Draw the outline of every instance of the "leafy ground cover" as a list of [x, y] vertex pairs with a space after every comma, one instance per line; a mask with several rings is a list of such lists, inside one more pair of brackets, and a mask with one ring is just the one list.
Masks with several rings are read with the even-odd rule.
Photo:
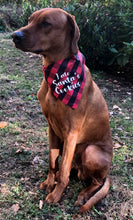
[[0, 66], [0, 121], [6, 121], [8, 125], [0, 130], [0, 216], [0, 220], [25, 220], [29, 219], [33, 220], [54, 219], [92, 219], [90, 220], [105, 219], [111, 220], [121, 219], [119, 220], [133, 219], [133, 205], [132, 200], [133, 192], [132, 161], [133, 143], [133, 123], [132, 94], [133, 86], [124, 80], [119, 81], [119, 78], [110, 76], [101, 71], [97, 72], [92, 72], [93, 77], [101, 89], [108, 104], [110, 115], [110, 121], [114, 145], [114, 155], [110, 173], [112, 183], [108, 195], [97, 205], [90, 211], [81, 215], [77, 214], [78, 208], [73, 205], [79, 192], [85, 187], [85, 183], [79, 181], [75, 175], [71, 175], [69, 184], [63, 195], [61, 201], [55, 205], [47, 205], [43, 202], [47, 194], [39, 191], [39, 184], [47, 177], [48, 169], [48, 127], [44, 117], [42, 114], [40, 106], [36, 97], [37, 92], [39, 88], [43, 77], [41, 68], [42, 62], [41, 57], [28, 53], [24, 53], [18, 50], [14, 47], [9, 35], [0, 34], [0, 55], [1, 59]]

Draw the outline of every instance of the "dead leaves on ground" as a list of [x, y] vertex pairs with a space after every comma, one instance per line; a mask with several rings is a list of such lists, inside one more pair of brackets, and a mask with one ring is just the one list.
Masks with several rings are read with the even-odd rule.
[[11, 195], [10, 194], [10, 192], [6, 184], [7, 183], [2, 183], [0, 186], [0, 193], [5, 196]]
[[120, 142], [116, 142], [114, 145], [114, 149], [117, 149], [122, 147], [123, 146], [118, 143]]
[[[125, 149], [128, 147], [126, 145], [121, 142], [117, 141], [114, 143], [114, 151], [119, 153], [118, 154], [118, 155], [122, 155], [123, 153], [124, 152], [119, 152], [120, 147], [122, 149], [126, 148]], [[125, 153], [125, 158], [124, 162], [127, 163], [128, 163], [132, 164], [133, 162], [133, 158], [130, 158], [129, 154]]]
[[[122, 112], [122, 108], [121, 108], [117, 105], [113, 105], [112, 109], [113, 110], [109, 112], [110, 116], [112, 116], [117, 112], [121, 115], [125, 116], [126, 115]], [[129, 119], [131, 118], [127, 118], [125, 119]]]
[[20, 209], [19, 204], [15, 204], [11, 206], [11, 210], [15, 213], [13, 214], [17, 214], [18, 210]]
[[43, 201], [41, 199], [39, 202], [39, 209], [41, 210], [43, 207]]
[[6, 127], [8, 123], [4, 121], [0, 121], [0, 128], [2, 128]]
[[117, 151], [118, 151], [119, 148], [127, 148], [127, 146], [121, 142], [120, 144], [117, 140], [114, 144], [114, 150]]

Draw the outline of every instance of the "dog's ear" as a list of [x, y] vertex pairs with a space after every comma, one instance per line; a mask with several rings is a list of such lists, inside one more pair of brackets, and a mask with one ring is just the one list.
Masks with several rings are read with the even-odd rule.
[[80, 32], [76, 22], [75, 20], [75, 16], [68, 14], [68, 21], [70, 29], [71, 41], [71, 50], [74, 55], [78, 53], [78, 41], [80, 36]]

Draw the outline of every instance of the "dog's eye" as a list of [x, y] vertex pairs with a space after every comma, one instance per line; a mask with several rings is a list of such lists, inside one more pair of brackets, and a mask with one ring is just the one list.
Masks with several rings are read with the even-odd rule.
[[41, 24], [41, 26], [45, 28], [46, 27], [52, 26], [51, 25], [49, 22], [45, 21], [44, 20]]

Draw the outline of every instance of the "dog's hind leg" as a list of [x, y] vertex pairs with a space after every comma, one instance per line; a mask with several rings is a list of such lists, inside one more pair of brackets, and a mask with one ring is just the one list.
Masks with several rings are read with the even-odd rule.
[[80, 208], [79, 212], [84, 212], [88, 210], [99, 201], [106, 196], [107, 193], [109, 189], [110, 184], [110, 180], [109, 177], [107, 177], [109, 170], [112, 157], [111, 158], [110, 154], [105, 151], [101, 147], [94, 145], [89, 145], [82, 154], [82, 173], [81, 170], [78, 174], [79, 178], [83, 180], [84, 179], [91, 178], [92, 180], [91, 185], [85, 189], [81, 191], [75, 204], [78, 205], [84, 205]]
[[[86, 200], [88, 196], [90, 197], [87, 201], [79, 210], [80, 213], [87, 212], [85, 211], [89, 210], [102, 199], [105, 197], [108, 192], [110, 185], [110, 179], [111, 178], [107, 177], [104, 183], [100, 188], [98, 183], [98, 185], [91, 185], [91, 189], [89, 186], [88, 190], [87, 188], [85, 193], [84, 196], [84, 200], [85, 200]], [[91, 193], [92, 191], [92, 195], [91, 197]], [[94, 196], [93, 194], [94, 192]], [[85, 202], [85, 201], [82, 201], [84, 202]]]
[[93, 182], [89, 185], [90, 186], [84, 189], [79, 193], [77, 201], [76, 200], [75, 205], [81, 205], [85, 204], [90, 197], [91, 197], [94, 192], [96, 192], [97, 188], [98, 190], [101, 185], [101, 184], [97, 182]]

